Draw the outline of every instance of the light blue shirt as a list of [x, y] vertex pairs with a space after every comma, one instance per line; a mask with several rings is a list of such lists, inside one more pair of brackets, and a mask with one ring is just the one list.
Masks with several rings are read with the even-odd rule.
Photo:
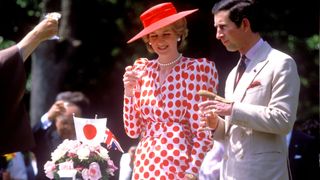
[[45, 130], [49, 128], [52, 124], [52, 120], [51, 122], [48, 118], [48, 113], [45, 113], [41, 118], [41, 128]]
[[252, 62], [251, 60], [255, 57], [256, 57], [257, 49], [263, 45], [264, 40], [261, 37], [256, 44], [252, 47], [249, 50], [245, 55], [246, 56], [246, 60], [245, 61], [246, 67], [250, 66], [251, 61]]

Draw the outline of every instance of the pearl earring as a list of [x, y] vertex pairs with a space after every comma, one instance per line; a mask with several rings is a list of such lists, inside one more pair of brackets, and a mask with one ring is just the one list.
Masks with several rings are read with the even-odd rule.
[[150, 47], [152, 45], [150, 41], [149, 43]]
[[177, 40], [178, 42], [181, 41], [181, 38], [178, 38]]

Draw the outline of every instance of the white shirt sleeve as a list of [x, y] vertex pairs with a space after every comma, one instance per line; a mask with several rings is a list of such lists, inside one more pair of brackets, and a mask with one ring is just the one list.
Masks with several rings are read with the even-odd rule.
[[220, 170], [223, 156], [224, 152], [224, 148], [222, 144], [217, 141], [214, 141], [214, 145], [212, 149], [207, 153], [202, 163], [199, 174], [199, 179], [204, 180], [219, 180], [220, 178]]
[[130, 180], [131, 178], [132, 172], [132, 168], [130, 166], [131, 158], [129, 153], [124, 153], [121, 157], [120, 161], [119, 176], [119, 180]]
[[49, 128], [52, 124], [52, 121], [48, 119], [48, 115], [46, 112], [41, 118], [41, 128], [45, 130]]

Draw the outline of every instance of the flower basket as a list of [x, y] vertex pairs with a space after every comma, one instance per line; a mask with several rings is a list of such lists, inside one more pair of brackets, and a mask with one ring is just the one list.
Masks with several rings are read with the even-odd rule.
[[76, 180], [76, 178], [77, 170], [59, 170], [58, 173], [60, 180]]
[[73, 180], [78, 179], [89, 180], [107, 180], [109, 176], [114, 176], [114, 171], [118, 169], [110, 158], [108, 154], [108, 150], [99, 144], [95, 145], [82, 143], [81, 141], [75, 140], [64, 140], [51, 155], [51, 160], [46, 162], [44, 169], [47, 177], [51, 179], [64, 179]]

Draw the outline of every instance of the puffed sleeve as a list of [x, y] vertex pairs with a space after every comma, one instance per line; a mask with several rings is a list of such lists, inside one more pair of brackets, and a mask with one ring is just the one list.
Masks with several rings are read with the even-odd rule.
[[[142, 118], [140, 117], [140, 113], [139, 109], [140, 109], [139, 105], [140, 93], [135, 91], [135, 95], [132, 97], [124, 96], [123, 117], [125, 131], [128, 136], [132, 138], [138, 138], [143, 128]], [[140, 58], [136, 60], [135, 61], [133, 65], [133, 69], [139, 71], [144, 71], [146, 67], [149, 60], [145, 58]]]
[[206, 99], [203, 98], [205, 97], [201, 97], [196, 93], [200, 90], [206, 90], [217, 93], [218, 83], [218, 73], [215, 66], [214, 62], [208, 60], [204, 58], [200, 59], [196, 59], [192, 61], [188, 64], [187, 69], [184, 73], [186, 90], [186, 94], [188, 101], [188, 110], [186, 114], [186, 119], [190, 119], [189, 120], [193, 144], [190, 157], [188, 173], [198, 174], [201, 165], [205, 155], [207, 151], [208, 151], [212, 148], [213, 142], [210, 131], [197, 131], [200, 126], [200, 117], [198, 104]]

